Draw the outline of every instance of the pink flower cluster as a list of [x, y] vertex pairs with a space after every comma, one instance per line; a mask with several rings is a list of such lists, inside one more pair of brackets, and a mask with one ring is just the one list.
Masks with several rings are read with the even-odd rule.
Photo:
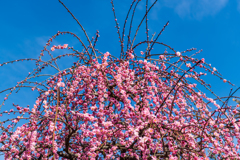
[[66, 49], [68, 46], [68, 44], [64, 44], [63, 46], [60, 45], [56, 46], [54, 44], [52, 48], [51, 46], [51, 51], [54, 51], [56, 49]]
[[[148, 13], [156, 1], [149, 7], [146, 3], [146, 12], [136, 31], [135, 36], [130, 35], [132, 27], [132, 21], [130, 25], [129, 34], [125, 37], [125, 27], [128, 17], [134, 17], [135, 10], [140, 1], [133, 0], [129, 12], [133, 16], [127, 15], [122, 33], [120, 32], [113, 3], [112, 3], [116, 26], [121, 45], [121, 54], [119, 60], [108, 52], [102, 53], [95, 48], [99, 35], [98, 30], [95, 39], [90, 40], [82, 26], [64, 4], [59, 0], [78, 23], [86, 36], [89, 45], [84, 44], [80, 37], [71, 32], [58, 32], [48, 40], [38, 59], [23, 59], [2, 63], [0, 66], [25, 60], [36, 60], [36, 67], [23, 81], [18, 82], [16, 86], [0, 92], [9, 91], [0, 107], [1, 108], [13, 92], [24, 87], [30, 87], [39, 94], [34, 105], [25, 107], [13, 104], [15, 110], [11, 109], [1, 112], [0, 131], [0, 154], [4, 153], [4, 158], [10, 160], [17, 159], [22, 160], [41, 159], [46, 160], [50, 159], [99, 160], [176, 160], [180, 159], [199, 160], [219, 159], [230, 160], [240, 159], [240, 132], [239, 105], [233, 106], [228, 104], [229, 99], [233, 96], [232, 92], [226, 97], [219, 97], [211, 90], [211, 86], [201, 78], [209, 73], [218, 77], [225, 83], [232, 83], [222, 77], [216, 68], [206, 63], [204, 58], [200, 59], [194, 58], [195, 53], [191, 56], [187, 56], [187, 52], [197, 50], [193, 48], [183, 51], [176, 51], [171, 47], [157, 40], [168, 24], [165, 25], [158, 35], [150, 39], [148, 29]], [[51, 47], [50, 51], [67, 48], [73, 52], [53, 57], [47, 48], [56, 37], [67, 33], [78, 39], [83, 47], [82, 53], [65, 44]], [[60, 71], [56, 60], [66, 56], [72, 56], [79, 60], [69, 68]], [[43, 71], [48, 66], [55, 68], [57, 73], [49, 78], [40, 82], [36, 82], [31, 79], [47, 75]], [[146, 28], [147, 40], [136, 43], [135, 39], [142, 23], [146, 21]], [[170, 50], [165, 49], [164, 53], [153, 50], [153, 45], [162, 45]], [[209, 97], [199, 89], [205, 88], [214, 94], [215, 98]], [[46, 50], [52, 59], [46, 61], [42, 60]], [[145, 44], [146, 50], [139, 53], [138, 45], [142, 49]], [[196, 88], [198, 83], [203, 88]]]
[[[167, 158], [176, 160], [180, 157], [187, 159], [209, 160], [207, 150], [216, 155], [229, 159], [240, 158], [239, 152], [240, 136], [240, 123], [235, 119], [235, 115], [238, 113], [237, 108], [231, 108], [221, 107], [217, 101], [207, 97], [201, 92], [196, 90], [196, 84], [187, 83], [187, 78], [199, 79], [200, 75], [194, 71], [188, 73], [186, 77], [178, 74], [174, 68], [170, 68], [166, 65], [164, 56], [160, 56], [158, 65], [145, 60], [127, 60], [123, 61], [119, 60], [114, 60], [107, 61], [111, 55], [107, 51], [103, 56], [101, 64], [95, 59], [93, 60], [94, 64], [89, 66], [77, 64], [75, 68], [68, 71], [64, 71], [47, 81], [46, 86], [48, 89], [41, 93], [32, 109], [25, 111], [31, 113], [30, 119], [29, 123], [23, 125], [11, 134], [5, 131], [0, 137], [0, 141], [5, 143], [0, 149], [5, 151], [5, 158], [30, 159], [36, 158], [49, 159], [53, 154], [56, 158], [69, 159], [73, 158], [80, 159], [94, 159], [102, 157], [105, 159], [119, 159], [123, 158], [128, 159], [132, 158], [141, 159], [163, 159]], [[60, 87], [60, 101], [57, 102], [57, 87]], [[209, 110], [210, 104], [217, 108], [214, 110]], [[55, 114], [57, 117], [57, 124], [54, 123]], [[197, 64], [197, 61], [191, 61], [192, 65]], [[187, 67], [191, 68], [190, 62], [187, 62]], [[53, 135], [54, 127], [56, 132], [53, 140]], [[56, 103], [60, 104], [56, 111]], [[237, 143], [232, 142], [236, 139]], [[133, 69], [137, 64], [137, 68]], [[214, 115], [218, 115], [217, 119]]]

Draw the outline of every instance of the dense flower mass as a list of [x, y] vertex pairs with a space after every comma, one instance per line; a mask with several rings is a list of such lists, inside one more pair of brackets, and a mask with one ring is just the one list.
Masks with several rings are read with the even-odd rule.
[[[192, 49], [182, 52], [176, 51], [167, 45], [153, 41], [139, 42], [136, 46], [129, 47], [126, 52], [121, 52], [121, 59], [115, 58], [109, 52], [96, 56], [95, 52], [99, 51], [90, 43], [88, 47], [83, 44], [85, 51], [80, 53], [66, 44], [50, 47], [52, 53], [56, 49], [69, 49], [75, 53], [61, 55], [46, 62], [41, 60], [43, 53], [36, 62], [37, 69], [29, 74], [36, 78], [46, 66], [63, 57], [71, 55], [81, 59], [74, 63], [70, 68], [59, 71], [49, 79], [35, 85], [31, 90], [37, 90], [39, 94], [33, 107], [24, 107], [14, 104], [15, 111], [12, 109], [8, 111], [0, 112], [1, 116], [7, 114], [18, 115], [14, 118], [0, 121], [0, 152], [4, 153], [5, 159], [45, 159], [66, 159], [93, 160], [97, 159], [144, 160], [172, 160], [185, 159], [208, 160], [212, 158], [233, 160], [240, 159], [239, 147], [240, 143], [240, 123], [238, 115], [239, 105], [229, 107], [227, 103], [233, 92], [227, 97], [221, 98], [216, 96], [216, 99], [211, 98], [197, 88], [197, 84], [203, 86], [214, 94], [202, 78], [207, 72], [219, 77], [224, 82], [232, 83], [221, 77], [216, 68], [205, 63], [205, 59], [199, 59], [187, 56], [188, 52], [196, 49]], [[137, 47], [144, 43], [164, 45], [168, 48], [155, 59], [151, 55], [149, 46], [146, 51], [137, 51]], [[68, 32], [59, 32], [49, 40], [44, 50], [51, 54], [47, 49], [53, 39], [62, 34], [72, 34], [82, 42], [75, 34]], [[30, 75], [14, 87], [9, 89], [11, 93], [6, 96], [5, 101], [15, 88], [21, 88], [23, 84], [28, 82]], [[27, 124], [19, 124], [20, 120], [28, 120]], [[90, 54], [91, 49], [95, 55]]]
[[[93, 159], [101, 157], [105, 157], [105, 159], [114, 159], [122, 157], [140, 159], [161, 159], [165, 158], [174, 159], [181, 157], [185, 159], [189, 159], [199, 158], [208, 159], [207, 149], [213, 153], [224, 158], [231, 157], [239, 157], [239, 147], [238, 143], [234, 143], [232, 139], [239, 139], [239, 130], [240, 124], [234, 117], [237, 112], [237, 109], [221, 106], [214, 100], [208, 97], [203, 93], [196, 90], [196, 84], [192, 84], [188, 82], [187, 78], [192, 77], [194, 80], [200, 78], [198, 73], [193, 74], [195, 68], [190, 68], [192, 71], [181, 76], [173, 67], [169, 73], [165, 62], [160, 57], [158, 63], [153, 64], [145, 60], [109, 60], [110, 55], [107, 51], [102, 58], [102, 63], [99, 63], [96, 58], [92, 60], [92, 65], [88, 66], [79, 64], [74, 65], [69, 71], [64, 71], [47, 81], [47, 90], [39, 96], [32, 110], [28, 110], [18, 106], [20, 111], [25, 112], [30, 114], [30, 122], [18, 127], [15, 132], [11, 133], [7, 131], [2, 133], [1, 140], [5, 144], [1, 146], [1, 150], [5, 150], [5, 157], [28, 159], [38, 158], [41, 157], [46, 159], [55, 153], [55, 158], [63, 157], [67, 159], [75, 158], [80, 159]], [[193, 61], [194, 67], [198, 67], [203, 65], [203, 61]], [[215, 110], [210, 111], [209, 107], [210, 103], [216, 106]], [[57, 116], [56, 124], [54, 124], [55, 115]], [[57, 94], [59, 97], [59, 103], [57, 100]], [[130, 54], [129, 59], [133, 59]], [[214, 115], [218, 115], [217, 119]]]

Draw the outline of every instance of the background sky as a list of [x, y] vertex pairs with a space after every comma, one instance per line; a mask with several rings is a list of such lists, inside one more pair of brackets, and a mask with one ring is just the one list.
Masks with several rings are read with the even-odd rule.
[[[158, 40], [169, 45], [179, 52], [193, 47], [203, 51], [196, 58], [203, 58], [220, 72], [225, 79], [229, 80], [237, 86], [240, 86], [239, 78], [240, 74], [239, 70], [240, 52], [240, 0], [159, 0], [149, 14], [149, 31], [150, 35], [159, 32], [168, 20], [169, 24]], [[8, 61], [25, 58], [37, 58], [41, 52], [48, 39], [59, 31], [69, 31], [75, 33], [86, 43], [86, 39], [81, 29], [64, 7], [56, 0], [43, 0], [39, 1], [25, 0], [23, 1], [11, 0], [0, 2], [0, 64]], [[96, 48], [103, 52], [109, 51], [113, 55], [118, 56], [120, 49], [110, 0], [62, 0], [65, 4], [72, 12], [83, 26], [90, 38], [95, 35], [97, 29], [100, 35]], [[14, 86], [17, 82], [22, 80], [33, 70], [34, 62], [20, 62], [0, 67], [0, 90]], [[35, 101], [37, 94], [29, 89], [24, 89], [23, 91], [10, 97], [3, 107], [1, 111], [8, 110], [13, 102], [22, 106], [27, 105], [32, 106]], [[205, 79], [207, 83], [212, 84], [212, 88], [215, 93], [221, 96], [229, 94], [231, 86], [209, 74]], [[132, 0], [115, 0], [114, 3], [116, 11], [116, 15], [121, 29]], [[81, 44], [74, 38], [68, 35], [64, 35], [55, 39], [51, 45], [66, 44], [80, 50], [82, 49]], [[145, 13], [145, 1], [142, 1], [137, 8], [133, 22], [133, 30], [135, 30]], [[143, 25], [138, 34], [136, 43], [146, 39], [145, 29], [145, 25]], [[74, 59], [70, 59], [63, 61], [59, 61], [60, 67], [63, 69], [70, 66]], [[0, 101], [5, 97], [6, 93], [0, 94]], [[164, 52], [164, 47], [159, 50], [154, 49], [159, 53]], [[56, 56], [63, 52], [57, 51], [52, 54]], [[153, 4], [153, 0], [149, 0], [149, 4]], [[189, 56], [195, 52], [187, 53]]]

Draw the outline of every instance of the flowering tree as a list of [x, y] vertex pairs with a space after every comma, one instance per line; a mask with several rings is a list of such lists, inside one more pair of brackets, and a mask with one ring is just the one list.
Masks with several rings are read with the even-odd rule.
[[[59, 32], [48, 40], [47, 44], [38, 59], [24, 59], [36, 61], [36, 69], [14, 87], [5, 90], [1, 92], [9, 92], [4, 100], [3, 104], [14, 90], [21, 88], [33, 78], [39, 76], [43, 70], [49, 66], [56, 68], [58, 72], [44, 81], [33, 84], [32, 90], [36, 90], [40, 93], [33, 107], [13, 105], [15, 110], [4, 111], [0, 114], [12, 114], [15, 118], [1, 120], [0, 152], [4, 153], [5, 159], [123, 159], [127, 160], [144, 159], [167, 159], [171, 160], [178, 159], [240, 159], [239, 148], [240, 139], [239, 122], [237, 115], [239, 105], [229, 107], [228, 102], [231, 97], [239, 98], [233, 95], [237, 90], [231, 92], [227, 97], [219, 98], [203, 80], [202, 76], [209, 72], [232, 85], [229, 81], [223, 79], [216, 69], [207, 64], [204, 59], [194, 58], [195, 53], [191, 56], [186, 55], [195, 48], [180, 52], [165, 44], [157, 41], [158, 38], [168, 24], [166, 24], [156, 37], [149, 40], [147, 15], [157, 1], [149, 6], [146, 0], [146, 12], [132, 39], [130, 38], [131, 28], [127, 37], [127, 43], [124, 47], [124, 37], [126, 23], [132, 10], [134, 12], [140, 0], [133, 1], [128, 12], [122, 33], [120, 31], [115, 13], [113, 1], [112, 5], [121, 47], [120, 57], [116, 58], [108, 52], [102, 53], [94, 47], [99, 36], [98, 31], [96, 37], [90, 40], [81, 24], [61, 1], [59, 0], [81, 27], [90, 43], [86, 46], [78, 36], [70, 32]], [[79, 52], [66, 44], [55, 46], [50, 44], [54, 39], [63, 34], [70, 34], [77, 38], [83, 47], [83, 51]], [[69, 68], [60, 71], [55, 61], [66, 56], [73, 56], [80, 59]], [[138, 30], [144, 21], [146, 25], [146, 40], [138, 43], [134, 44]], [[73, 52], [54, 57], [50, 53], [57, 49], [68, 49]], [[205, 93], [197, 88], [197, 83], [203, 86], [212, 93], [215, 99], [207, 97]], [[154, 53], [152, 49], [154, 45], [162, 45], [167, 48], [163, 53]], [[43, 61], [44, 51], [53, 57], [49, 61]], [[148, 44], [144, 51], [137, 51], [139, 47]], [[22, 125], [17, 124], [23, 119], [29, 121]], [[15, 61], [0, 64], [1, 66]]]

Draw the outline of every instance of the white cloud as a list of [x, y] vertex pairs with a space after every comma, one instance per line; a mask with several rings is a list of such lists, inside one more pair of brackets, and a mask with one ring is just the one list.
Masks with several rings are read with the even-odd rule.
[[225, 7], [228, 1], [229, 0], [195, 0], [197, 1], [189, 0], [181, 0], [183, 1], [178, 1], [178, 3], [175, 8], [175, 12], [179, 14], [180, 17], [188, 16], [192, 18], [200, 19], [205, 16], [211, 15], [212, 16], [216, 14], [222, 9]]
[[[172, 8], [179, 16], [183, 18], [186, 17], [190, 18], [199, 19], [203, 18], [203, 17], [211, 15], [212, 16], [216, 15], [219, 11], [225, 7], [228, 1], [229, 0], [164, 0], [157, 2], [160, 4], [161, 8], [164, 7]], [[239, 11], [240, 9], [240, 0], [238, 0], [239, 4]]]

